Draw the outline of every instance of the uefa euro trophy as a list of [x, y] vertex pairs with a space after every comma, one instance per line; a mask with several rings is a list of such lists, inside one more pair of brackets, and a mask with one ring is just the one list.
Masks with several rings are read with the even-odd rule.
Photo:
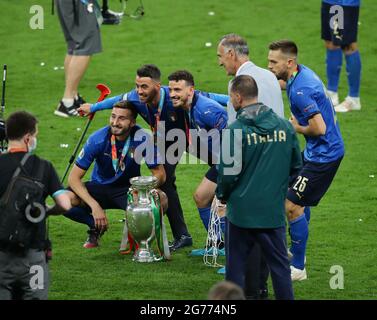
[[[158, 261], [163, 259], [161, 241], [161, 224], [163, 219], [157, 191], [155, 188], [157, 180], [157, 178], [152, 176], [138, 176], [130, 179], [131, 186], [128, 192], [128, 204], [126, 212], [126, 222], [129, 234], [136, 243], [136, 249], [133, 257], [133, 261], [140, 262], [151, 262]], [[156, 256], [153, 251], [152, 245], [155, 239], [161, 256]]]

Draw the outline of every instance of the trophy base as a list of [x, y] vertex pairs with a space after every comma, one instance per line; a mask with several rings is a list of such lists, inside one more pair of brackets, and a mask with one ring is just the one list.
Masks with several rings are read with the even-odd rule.
[[147, 249], [142, 250], [139, 248], [135, 253], [132, 259], [133, 261], [143, 263], [148, 263], [155, 262], [156, 260], [155, 256], [151, 250], [145, 250]]

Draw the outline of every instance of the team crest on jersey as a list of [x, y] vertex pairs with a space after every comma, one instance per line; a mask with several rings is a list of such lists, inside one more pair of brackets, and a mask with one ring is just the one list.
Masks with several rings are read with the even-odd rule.
[[169, 117], [172, 122], [178, 121], [177, 120], [177, 116], [176, 112], [172, 111], [173, 112], [169, 112]]
[[85, 153], [84, 152], [84, 147], [80, 152], [78, 156], [79, 159], [82, 159], [83, 158]]
[[130, 147], [128, 154], [133, 160], [135, 152], [135, 147]]

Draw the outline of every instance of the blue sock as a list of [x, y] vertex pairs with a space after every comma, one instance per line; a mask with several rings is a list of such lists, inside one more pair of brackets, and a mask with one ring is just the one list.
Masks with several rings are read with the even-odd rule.
[[326, 56], [326, 63], [327, 69], [326, 67], [327, 75], [327, 86], [328, 90], [335, 92], [339, 91], [338, 90], [339, 79], [342, 66], [343, 53], [341, 48], [334, 50], [327, 49]]
[[359, 97], [360, 86], [361, 72], [361, 60], [359, 51], [355, 51], [355, 52], [349, 55], [345, 55], [346, 61], [346, 67], [348, 80], [349, 90], [349, 94], [347, 94], [351, 97]]
[[311, 216], [311, 211], [310, 207], [306, 206], [304, 209], [304, 213], [308, 224], [309, 224]]
[[208, 227], [210, 220], [210, 211], [211, 207], [208, 207], [204, 208], [197, 208], [201, 219], [203, 224], [207, 231], [208, 231]]
[[293, 256], [291, 263], [294, 267], [303, 270], [305, 266], [304, 260], [305, 258], [306, 245], [308, 237], [308, 224], [304, 214], [303, 214], [294, 220], [289, 222], [290, 227], [291, 245], [290, 250]]
[[74, 221], [88, 225], [88, 227], [92, 229], [95, 228], [94, 218], [93, 217], [88, 209], [80, 207], [73, 207], [65, 213], [64, 216]]

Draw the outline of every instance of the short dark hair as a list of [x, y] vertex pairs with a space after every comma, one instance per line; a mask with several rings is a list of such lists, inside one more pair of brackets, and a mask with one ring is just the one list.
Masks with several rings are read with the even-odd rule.
[[5, 123], [5, 129], [8, 140], [20, 140], [24, 135], [29, 134], [35, 134], [36, 130], [36, 126], [38, 122], [35, 116], [25, 111], [18, 111], [11, 114], [7, 119]]
[[280, 50], [284, 54], [292, 56], [297, 57], [298, 53], [298, 49], [296, 44], [292, 41], [290, 40], [285, 39], [281, 40], [275, 41], [269, 44], [269, 50], [276, 51], [276, 50]]
[[140, 77], [148, 77], [154, 80], [159, 82], [161, 78], [161, 73], [159, 69], [156, 65], [152, 64], [145, 64], [137, 70], [137, 75]]
[[188, 85], [193, 86], [195, 85], [193, 76], [189, 71], [185, 70], [179, 70], [172, 73], [168, 76], [168, 80], [171, 81], [176, 81], [185, 80]]
[[134, 104], [129, 101], [126, 100], [118, 102], [113, 105], [113, 108], [117, 108], [129, 110], [131, 113], [134, 120], [136, 120], [138, 113]]
[[210, 290], [208, 294], [208, 300], [246, 300], [245, 295], [242, 288], [238, 285], [232, 282], [228, 281], [221, 281], [217, 283], [210, 289]]
[[255, 80], [251, 76], [247, 75], [240, 75], [235, 77], [232, 81], [231, 86], [231, 91], [239, 93], [242, 97], [248, 99], [257, 98], [258, 96], [258, 87]]
[[220, 44], [225, 47], [230, 49], [234, 49], [236, 53], [236, 54], [243, 55], [249, 55], [249, 50], [248, 45], [246, 40], [239, 35], [237, 34], [232, 33], [223, 36], [220, 41]]

